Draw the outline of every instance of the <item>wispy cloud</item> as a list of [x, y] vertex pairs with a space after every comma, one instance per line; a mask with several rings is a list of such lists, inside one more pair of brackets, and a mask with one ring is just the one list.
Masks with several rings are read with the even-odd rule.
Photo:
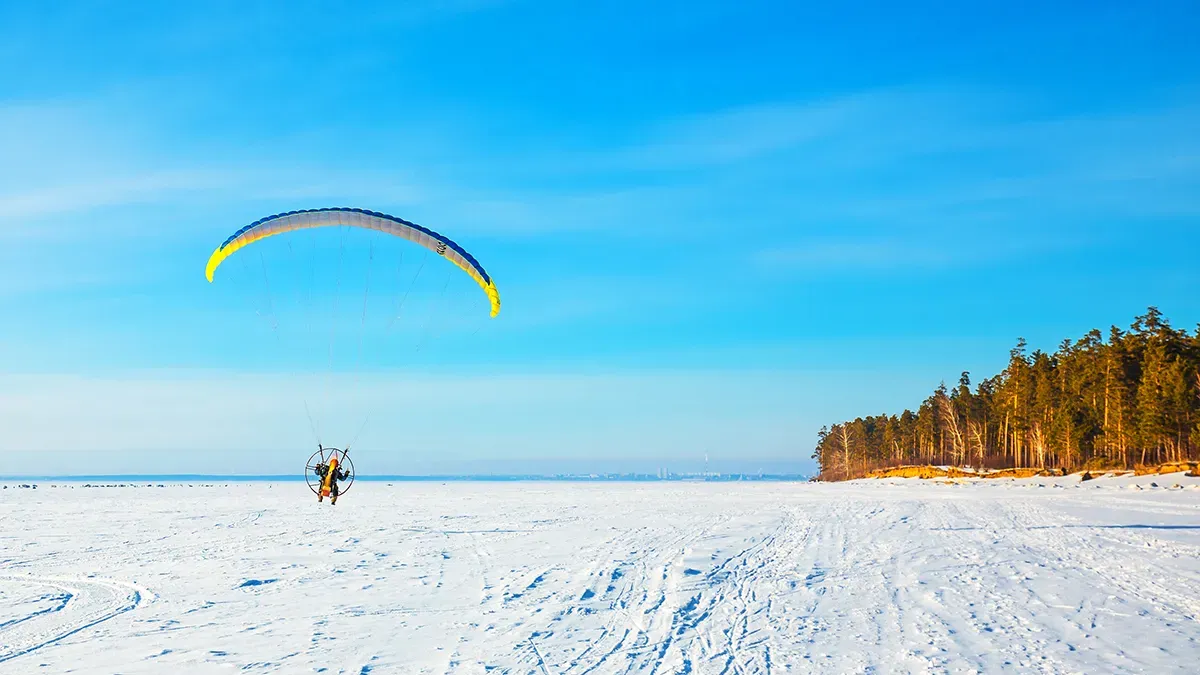
[[505, 333], [529, 334], [536, 329], [565, 324], [604, 327], [610, 326], [614, 321], [669, 321], [682, 315], [690, 315], [701, 309], [716, 307], [733, 300], [735, 291], [717, 286], [698, 290], [693, 277], [664, 275], [661, 270], [646, 270], [638, 274], [612, 275], [562, 274], [549, 283], [528, 281], [505, 286], [505, 295], [512, 298], [513, 311], [503, 324], [495, 326], [494, 330]]
[[1091, 115], [1037, 114], [1016, 95], [953, 87], [939, 88], [893, 88], [816, 100], [763, 103], [677, 118], [654, 126], [638, 141], [607, 155], [607, 161], [631, 169], [701, 169], [761, 162], [772, 170], [803, 180], [833, 171], [841, 173], [910, 165], [916, 174], [929, 174], [928, 157], [960, 159], [969, 175], [997, 178], [1021, 176], [1066, 176], [1085, 181], [1122, 181], [1156, 177], [1179, 178], [1194, 175], [1200, 154], [1200, 110], [1194, 100], [1163, 101], [1158, 107], [1140, 107]]
[[599, 234], [614, 240], [630, 241], [648, 237], [659, 238], [665, 233], [678, 232], [685, 223], [697, 228], [700, 224], [693, 218], [703, 206], [705, 194], [702, 186], [682, 185], [652, 185], [629, 187], [598, 187], [570, 190], [529, 188], [504, 192], [451, 188], [431, 191], [426, 203], [463, 231], [509, 235], [522, 238], [550, 234]]
[[[121, 224], [101, 223], [87, 216], [104, 209], [149, 205], [193, 206], [199, 203], [238, 207], [258, 203], [269, 209], [354, 204], [381, 210], [404, 209], [397, 214], [418, 220], [427, 213], [429, 225], [463, 232], [523, 238], [550, 233], [607, 231], [616, 236], [666, 215], [667, 205], [687, 198], [677, 187], [647, 187], [552, 190], [533, 188], [500, 190], [494, 187], [456, 182], [402, 161], [383, 168], [366, 168], [353, 158], [308, 156], [293, 149], [307, 144], [293, 135], [263, 140], [259, 146], [240, 154], [224, 152], [209, 156], [190, 147], [164, 147], [152, 128], [139, 132], [102, 102], [88, 101], [78, 103], [0, 104], [0, 187], [0, 236], [47, 239], [105, 229], [105, 234], [122, 238], [171, 236], [178, 228], [123, 229]], [[272, 147], [288, 147], [290, 152], [273, 153]], [[320, 135], [314, 129], [300, 136]]]
[[791, 151], [816, 154], [826, 158], [836, 157], [855, 165], [861, 162], [886, 161], [964, 146], [975, 142], [965, 124], [973, 123], [985, 106], [1001, 97], [983, 92], [948, 89], [891, 88], [802, 101], [765, 102], [685, 116], [659, 122], [644, 133], [642, 139], [609, 155], [608, 161], [631, 168], [654, 169], [693, 169], [737, 163]]
[[[153, 128], [140, 129], [138, 124], [148, 124], [147, 117], [127, 119], [121, 106], [93, 100], [74, 103], [0, 103], [0, 221], [0, 235], [44, 236], [67, 227], [61, 215], [79, 215], [77, 231], [85, 232], [104, 226], [85, 216], [100, 209], [160, 203], [194, 205], [200, 199], [232, 205], [250, 202], [349, 201], [370, 197], [373, 204], [409, 204], [423, 197], [423, 189], [406, 168], [367, 169], [351, 164], [337, 165], [250, 150], [240, 155], [225, 152], [208, 155], [193, 148], [165, 146]], [[146, 236], [147, 231], [123, 232], [118, 229], [112, 234]], [[57, 220], [54, 228], [38, 227], [45, 222]], [[158, 228], [155, 233], [173, 233], [173, 228]]]
[[756, 259], [767, 266], [823, 272], [831, 270], [888, 271], [903, 269], [920, 269], [943, 266], [954, 262], [955, 258], [949, 251], [933, 246], [922, 246], [911, 242], [894, 239], [847, 239], [836, 240], [825, 239], [797, 245], [767, 249], [756, 253]]
[[676, 119], [651, 131], [646, 141], [619, 151], [609, 158], [613, 163], [646, 169], [695, 168], [720, 165], [759, 157], [841, 133], [844, 129], [857, 127], [872, 108], [870, 95], [810, 103], [760, 104]]
[[803, 104], [792, 102], [726, 110], [663, 125], [643, 143], [613, 155], [631, 169], [676, 170], [688, 181], [709, 181], [728, 200], [734, 193], [747, 195], [740, 218], [729, 218], [730, 227], [756, 244], [752, 258], [757, 264], [785, 269], [884, 271], [929, 270], [998, 260], [1008, 256], [1088, 246], [1111, 238], [1105, 232], [1131, 223], [1193, 216], [1200, 212], [1200, 112], [1191, 99], [1096, 115], [1038, 115], [1014, 97], [955, 90], [895, 89]]
[[198, 170], [168, 170], [123, 177], [98, 176], [87, 182], [51, 185], [0, 195], [0, 220], [18, 220], [33, 219], [66, 213], [79, 212], [101, 207], [161, 200], [182, 193], [203, 191], [229, 185], [232, 178], [226, 172]]

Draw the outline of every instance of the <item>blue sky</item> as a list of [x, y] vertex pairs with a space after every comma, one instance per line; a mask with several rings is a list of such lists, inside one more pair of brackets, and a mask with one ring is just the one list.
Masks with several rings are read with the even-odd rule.
[[[722, 469], [806, 468], [818, 427], [833, 420], [914, 406], [939, 380], [996, 373], [1018, 335], [1045, 350], [1092, 327], [1125, 324], [1152, 303], [1183, 327], [1199, 322], [1200, 64], [1195, 3], [1041, 3], [1037, 8], [949, 3], [594, 3], [463, 0], [372, 4], [206, 2], [199, 6], [0, 3], [0, 444], [25, 453], [30, 473], [288, 471], [314, 441], [304, 406], [315, 408], [323, 441], [339, 444], [355, 436], [364, 465], [380, 472], [685, 468], [709, 456]], [[351, 310], [340, 306], [340, 358], [331, 370], [300, 325], [309, 317], [286, 284], [304, 267], [278, 246], [264, 248], [276, 295], [265, 294], [248, 257], [210, 287], [201, 274], [208, 253], [232, 231], [271, 212], [348, 204], [392, 213], [448, 234], [473, 253], [495, 278], [506, 303], [498, 320], [474, 322], [469, 285], [449, 290], [455, 304], [425, 345], [423, 323], [367, 330], [359, 353]], [[414, 303], [445, 298], [439, 270], [422, 275]], [[373, 321], [402, 293], [377, 278]], [[325, 273], [335, 257], [333, 239], [302, 239], [320, 249]], [[279, 304], [280, 331], [259, 315]]]

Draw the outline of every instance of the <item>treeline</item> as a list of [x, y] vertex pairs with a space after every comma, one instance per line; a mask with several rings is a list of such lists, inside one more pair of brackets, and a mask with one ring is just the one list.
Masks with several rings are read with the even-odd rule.
[[966, 371], [954, 387], [939, 386], [915, 411], [907, 410], [898, 415], [868, 416], [822, 428], [814, 454], [825, 481], [859, 477], [874, 469], [913, 464], [972, 466], [982, 468], [1032, 467], [1070, 470], [1114, 468], [1192, 460], [1200, 456], [1200, 325], [1195, 334], [1173, 328], [1157, 309], [1151, 306], [1145, 315], [1137, 317], [1127, 332], [1112, 326], [1106, 340], [1100, 330], [1093, 330], [1077, 341], [1064, 340], [1055, 353], [1028, 352], [1025, 340], [1019, 339], [1004, 371], [973, 386]]

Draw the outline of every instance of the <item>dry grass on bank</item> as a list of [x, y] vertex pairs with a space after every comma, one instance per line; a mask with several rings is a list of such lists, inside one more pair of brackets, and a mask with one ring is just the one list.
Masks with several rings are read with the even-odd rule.
[[881, 469], [870, 472], [866, 477], [871, 478], [912, 478], [931, 479], [946, 478], [950, 479], [959, 478], [1022, 478], [1040, 475], [1051, 475], [1051, 471], [1034, 468], [1013, 468], [997, 470], [977, 470], [968, 468], [952, 467], [943, 467], [928, 465], [913, 465]]
[[919, 478], [924, 479], [943, 478], [948, 477], [948, 471], [944, 468], [933, 466], [903, 466], [885, 469], [881, 469], [870, 472], [867, 476], [869, 478]]
[[1175, 462], [1156, 465], [1139, 465], [1135, 467], [1134, 473], [1139, 476], [1144, 475], [1151, 475], [1184, 472], [1189, 472], [1189, 475], [1194, 476], [1198, 475], [1200, 467], [1200, 463], [1194, 462]]
[[[909, 478], [932, 479], [977, 478], [1027, 478], [1039, 476], [1049, 477], [1067, 475], [1064, 471], [1055, 469], [1042, 469], [1030, 467], [1022, 467], [993, 470], [979, 470], [968, 468], [925, 465], [909, 465], [875, 470], [866, 474], [865, 478]], [[1135, 475], [1152, 475], [1187, 472], [1189, 476], [1200, 476], [1200, 462], [1182, 462], [1157, 465], [1138, 465], [1134, 471]], [[1110, 471], [1077, 471], [1087, 480], [1106, 473], [1128, 473], [1125, 471], [1114, 470]]]

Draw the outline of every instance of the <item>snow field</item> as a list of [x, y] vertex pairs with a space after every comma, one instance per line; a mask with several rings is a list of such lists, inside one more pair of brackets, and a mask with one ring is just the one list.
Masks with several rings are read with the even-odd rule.
[[866, 481], [829, 485], [774, 483], [361, 483], [335, 507], [318, 505], [302, 485], [291, 483], [86, 489], [76, 483], [0, 492], [0, 673], [560, 673], [981, 672], [1196, 672], [1200, 643], [1200, 480], [1175, 475], [1132, 478], [996, 480], [950, 485], [918, 480]]

